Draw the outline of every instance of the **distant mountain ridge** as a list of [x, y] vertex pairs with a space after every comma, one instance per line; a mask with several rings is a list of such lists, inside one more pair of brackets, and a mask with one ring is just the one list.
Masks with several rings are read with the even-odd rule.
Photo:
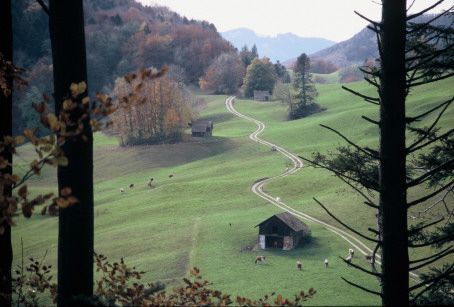
[[283, 62], [290, 59], [298, 57], [301, 53], [311, 54], [334, 45], [336, 44], [336, 42], [321, 38], [310, 38], [300, 37], [292, 33], [280, 34], [275, 37], [266, 37], [258, 36], [253, 30], [242, 28], [236, 29], [220, 33], [223, 38], [229, 41], [240, 51], [243, 46], [247, 45], [250, 50], [255, 43], [260, 57], [266, 56], [273, 62], [279, 61]]

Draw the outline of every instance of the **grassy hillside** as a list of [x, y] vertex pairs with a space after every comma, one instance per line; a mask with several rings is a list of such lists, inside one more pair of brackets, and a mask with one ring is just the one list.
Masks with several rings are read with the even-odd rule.
[[[318, 294], [307, 305], [379, 305], [379, 299], [345, 284], [341, 276], [371, 289], [380, 290], [377, 281], [344, 264], [340, 258], [347, 256], [349, 244], [336, 235], [318, 225], [307, 222], [315, 239], [312, 243], [292, 251], [257, 250], [257, 224], [282, 210], [251, 193], [251, 186], [256, 180], [283, 173], [289, 162], [282, 155], [250, 140], [249, 135], [257, 125], [231, 115], [224, 106], [225, 96], [206, 96], [207, 108], [200, 112], [200, 117], [214, 120], [214, 137], [205, 139], [191, 138], [179, 144], [119, 148], [115, 139], [102, 134], [95, 135], [95, 249], [109, 257], [112, 261], [124, 257], [127, 264], [149, 272], [143, 277], [144, 282], [164, 281], [170, 287], [181, 282], [193, 266], [199, 267], [203, 277], [214, 283], [212, 287], [231, 294], [258, 298], [275, 291], [289, 297], [301, 290], [316, 289]], [[275, 102], [258, 102], [247, 100], [236, 100], [235, 109], [266, 123], [266, 130], [259, 136], [306, 158], [316, 151], [327, 152], [342, 141], [335, 134], [320, 127], [320, 122], [339, 130], [351, 139], [363, 145], [376, 146], [378, 131], [361, 119], [361, 114], [376, 119], [376, 107], [367, 103], [340, 89], [340, 84], [319, 86], [319, 102], [328, 111], [296, 121], [286, 121], [285, 106]], [[305, 167], [300, 172], [266, 183], [264, 190], [271, 195], [280, 197], [286, 204], [324, 221], [335, 224], [311, 198], [316, 197], [340, 217], [359, 230], [375, 226], [374, 212], [362, 205], [363, 200], [355, 194], [344, 190], [345, 186], [326, 171]], [[37, 214], [29, 220], [17, 219], [18, 226], [13, 229], [15, 265], [20, 263], [20, 237], [24, 242], [24, 256], [32, 255], [39, 258], [48, 250], [46, 262], [56, 265], [57, 218]], [[408, 105], [408, 112], [419, 112], [432, 106], [425, 101], [446, 97], [452, 89], [447, 81], [434, 87], [421, 88], [413, 94]], [[56, 190], [55, 169], [47, 169], [42, 176], [31, 181], [32, 191]], [[362, 82], [349, 84], [352, 88], [374, 94], [373, 88]], [[267, 256], [267, 264], [255, 265], [253, 261], [258, 254]], [[24, 160], [31, 156], [30, 146], [21, 147], [20, 154]], [[449, 126], [454, 116], [452, 109], [442, 123], [445, 128]], [[296, 260], [302, 261], [303, 271], [296, 271]], [[355, 262], [366, 267], [366, 263], [359, 256]], [[17, 159], [17, 169], [28, 164]], [[154, 178], [152, 189], [146, 185], [150, 177]], [[323, 262], [327, 257], [331, 266], [326, 270]], [[128, 188], [130, 183], [136, 184], [132, 190]], [[119, 192], [120, 188], [126, 189], [124, 195]], [[426, 118], [420, 125], [428, 124]]]

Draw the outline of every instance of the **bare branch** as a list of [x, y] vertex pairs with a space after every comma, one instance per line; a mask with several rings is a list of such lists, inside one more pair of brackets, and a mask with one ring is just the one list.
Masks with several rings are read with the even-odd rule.
[[443, 186], [432, 193], [408, 203], [407, 204], [407, 208], [409, 208], [413, 206], [423, 202], [435, 196], [446, 189], [448, 187], [454, 183], [454, 179], [447, 184]]
[[[437, 141], [446, 137], [447, 137], [454, 132], [454, 129], [452, 129], [445, 133], [435, 138], [434, 138], [427, 142], [419, 146], [415, 147], [410, 150], [409, 151], [407, 147], [408, 153], [411, 153], [423, 148]], [[417, 141], [409, 147], [409, 148], [413, 146], [419, 142], [420, 141]], [[427, 133], [426, 135], [421, 139], [425, 139], [427, 137]]]
[[409, 21], [415, 18], [420, 16], [434, 8], [440, 4], [444, 2], [444, 0], [440, 0], [431, 6], [415, 14], [408, 16], [407, 17], [407, 21]]
[[47, 15], [49, 15], [49, 9], [45, 3], [44, 4], [43, 0], [36, 0], [40, 5]]
[[440, 77], [432, 79], [426, 81], [422, 81], [417, 83], [414, 83], [410, 85], [407, 86], [411, 87], [415, 87], [417, 86], [431, 83], [443, 80], [451, 77], [454, 76], [454, 73], [451, 73], [444, 75]]
[[438, 253], [434, 255], [424, 258], [419, 259], [417, 260], [409, 261], [409, 264], [412, 264], [428, 260], [437, 256], [448, 251], [453, 248], [453, 246], [449, 246], [449, 247]]
[[446, 168], [452, 164], [454, 163], [454, 158], [453, 158], [433, 169], [419, 177], [411, 181], [407, 184], [407, 187], [412, 187], [417, 185], [421, 183], [430, 176]]
[[373, 208], [378, 209], [379, 207], [368, 197], [360, 190], [349, 182], [343, 178], [341, 177], [339, 177], [340, 179], [341, 180], [348, 185], [353, 189], [367, 200], [366, 202], [363, 202], [367, 205]]
[[375, 159], [379, 160], [380, 158], [366, 151], [361, 147], [357, 145], [351, 141], [346, 137], [336, 130], [327, 126], [320, 124], [320, 126], [332, 131], [338, 135], [343, 139], [349, 144], [353, 146], [355, 148], [359, 150], [359, 151], [372, 158]]
[[379, 243], [379, 241], [375, 239], [371, 238], [370, 238], [355, 230], [341, 221], [336, 217], [324, 206], [315, 198], [313, 198], [330, 216], [343, 226], [347, 228], [349, 230], [367, 240], [377, 243]]
[[438, 220], [428, 224], [422, 226], [416, 229], [412, 229], [414, 230], [408, 232], [408, 236], [411, 236], [424, 229], [431, 226], [436, 224], [444, 220], [444, 218], [442, 218]]
[[362, 185], [369, 189], [376, 191], [378, 191], [377, 189], [362, 181], [352, 177], [350, 177], [336, 171], [336, 170], [324, 165], [322, 165], [311, 160], [305, 158], [301, 156], [297, 156], [301, 159], [307, 162], [317, 166], [328, 170], [332, 172], [337, 176], [340, 178], [345, 178], [352, 181]]
[[411, 121], [410, 122], [407, 118], [407, 123], [410, 123], [416, 121], [421, 118], [433, 112], [442, 107], [446, 104], [448, 104], [448, 105], [454, 101], [454, 98], [451, 99], [446, 101], [437, 106], [426, 112], [415, 117], [411, 117]]
[[375, 27], [379, 27], [380, 25], [381, 24], [368, 18], [356, 11], [353, 12], [358, 15], [360, 17], [374, 25]]
[[410, 271], [416, 270], [420, 268], [424, 267], [446, 256], [450, 254], [454, 253], [454, 250], [451, 250], [444, 253], [439, 253], [432, 259], [414, 267], [410, 267]]
[[369, 102], [376, 105], [379, 105], [379, 98], [378, 98], [367, 96], [364, 95], [351, 89], [344, 86], [342, 86], [342, 90], [343, 89], [355, 95], [360, 97]]
[[363, 115], [362, 118], [365, 119], [365, 120], [377, 125], [380, 126], [380, 122], [373, 120]]
[[361, 271], [374, 276], [379, 277], [381, 276], [381, 274], [368, 271], [369, 270], [366, 270], [359, 266], [354, 264], [355, 263], [349, 262], [348, 262], [343, 258], [339, 256], [339, 258], [340, 258], [347, 264], [354, 267], [355, 268]]
[[346, 279], [342, 277], [341, 276], [342, 280], [343, 280], [349, 284], [362, 290], [369, 293], [377, 295], [381, 297], [382, 297], [382, 293], [371, 290], [358, 285], [354, 283], [349, 281]]
[[452, 264], [445, 272], [433, 278], [422, 282], [416, 285], [409, 288], [409, 290], [410, 292], [423, 286], [428, 284], [437, 282], [438, 281], [447, 276], [448, 276], [454, 272], [454, 264]]

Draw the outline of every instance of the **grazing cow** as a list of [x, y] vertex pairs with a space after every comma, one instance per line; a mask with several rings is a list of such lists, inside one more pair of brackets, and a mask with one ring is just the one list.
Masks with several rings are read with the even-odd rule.
[[154, 178], [152, 176], [150, 179], [150, 182], [153, 182]]
[[280, 198], [280, 197], [276, 197], [276, 200], [279, 204], [281, 199]]
[[122, 187], [120, 190], [121, 193], [124, 193], [124, 189]]
[[346, 261], [348, 266], [350, 266], [352, 258], [350, 255], [349, 257], [347, 257], [345, 261]]
[[266, 263], [265, 260], [265, 256], [257, 256], [255, 260], [255, 264], [258, 264], [260, 262]]
[[365, 260], [369, 262], [372, 262], [372, 256], [368, 254], [365, 254]]
[[296, 265], [297, 267], [297, 269], [302, 270], [302, 265], [300, 261], [297, 261]]
[[131, 188], [135, 187], [134, 186], [134, 184], [133, 183], [128, 186]]
[[328, 259], [325, 259], [324, 263], [326, 268], [328, 268]]
[[352, 259], [354, 255], [354, 250], [353, 249], [349, 249], [349, 254]]
[[171, 174], [170, 173], [169, 178], [172, 178], [173, 176], [173, 174]]
[[152, 184], [151, 180], [150, 182], [149, 180], [148, 183], [147, 183], [150, 188], [151, 188]]

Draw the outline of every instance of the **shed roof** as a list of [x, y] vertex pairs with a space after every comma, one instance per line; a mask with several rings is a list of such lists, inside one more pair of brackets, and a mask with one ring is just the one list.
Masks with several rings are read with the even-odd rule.
[[307, 225], [295, 216], [286, 210], [285, 212], [280, 213], [272, 216], [266, 220], [259, 224], [254, 227], [256, 227], [261, 225], [269, 221], [270, 219], [277, 218], [290, 227], [293, 231], [297, 232], [304, 229], [308, 227]]

